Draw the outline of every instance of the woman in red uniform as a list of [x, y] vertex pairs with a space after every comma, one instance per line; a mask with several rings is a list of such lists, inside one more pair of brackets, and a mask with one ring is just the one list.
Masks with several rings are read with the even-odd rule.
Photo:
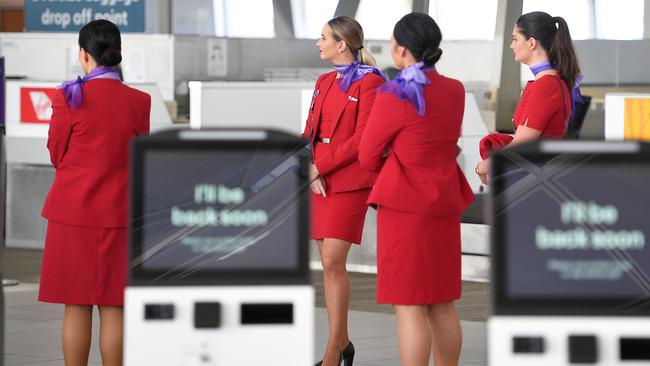
[[439, 49], [441, 30], [430, 16], [420, 13], [412, 13], [403, 17], [394, 27], [391, 52], [396, 67], [402, 70], [395, 79], [379, 89], [374, 106], [359, 148], [359, 158], [362, 168], [380, 172], [368, 201], [372, 205], [378, 206], [377, 239], [377, 302], [393, 304], [397, 317], [401, 365], [428, 365], [432, 347], [436, 366], [457, 365], [461, 343], [461, 330], [454, 303], [461, 293], [460, 215], [475, 197], [456, 161], [457, 149], [464, 109], [464, 87], [459, 81], [440, 75], [434, 66], [443, 52]]
[[312, 142], [313, 162], [311, 171], [312, 207], [312, 229], [311, 236], [316, 242], [322, 259], [325, 296], [329, 326], [328, 342], [322, 362], [324, 366], [339, 365], [341, 359], [345, 359], [347, 365], [352, 365], [354, 349], [348, 337], [347, 320], [349, 300], [349, 285], [346, 262], [351, 243], [360, 244], [367, 207], [365, 203], [376, 175], [360, 168], [358, 161], [358, 145], [371, 110], [377, 88], [385, 82], [381, 73], [375, 66], [374, 58], [363, 48], [363, 31], [358, 22], [348, 17], [335, 17], [323, 27], [321, 37], [317, 43], [321, 59], [334, 63], [337, 70], [321, 75], [317, 80], [306, 126], [303, 136]]
[[91, 338], [93, 305], [98, 305], [100, 320], [100, 348], [103, 365], [122, 365], [123, 296], [127, 272], [127, 182], [129, 142], [135, 135], [149, 133], [150, 96], [124, 85], [114, 67], [121, 62], [121, 42], [119, 30], [112, 22], [96, 19], [79, 30], [79, 61], [86, 75], [82, 78], [64, 83], [53, 101], [53, 111], [47, 145], [52, 163], [56, 170], [54, 181], [46, 199], [42, 214], [48, 221], [39, 292], [39, 301], [65, 304], [62, 334], [62, 345], [66, 366], [87, 365]]
[[[487, 137], [481, 144], [490, 144], [491, 140], [497, 148], [510, 144], [516, 144], [539, 139], [560, 139], [565, 136], [570, 118], [575, 111], [574, 104], [582, 101], [579, 90], [579, 82], [582, 78], [576, 54], [567, 24], [562, 17], [553, 17], [543, 12], [533, 12], [522, 15], [517, 21], [512, 34], [511, 48], [515, 55], [515, 60], [528, 65], [535, 76], [534, 80], [528, 82], [522, 94], [521, 99], [514, 113], [513, 121], [515, 132], [513, 139], [504, 135]], [[482, 181], [486, 184], [490, 160], [486, 159], [480, 162], [475, 169]], [[486, 148], [482, 155], [487, 155]]]

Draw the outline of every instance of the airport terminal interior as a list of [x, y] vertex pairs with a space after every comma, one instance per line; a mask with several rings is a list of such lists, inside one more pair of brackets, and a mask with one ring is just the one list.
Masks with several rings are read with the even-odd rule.
[[[442, 55], [434, 68], [439, 74], [462, 82], [465, 99], [456, 161], [476, 199], [462, 211], [460, 223], [460, 270], [463, 294], [454, 302], [463, 334], [458, 366], [596, 365], [650, 366], [650, 251], [646, 240], [650, 227], [650, 0], [0, 0], [0, 278], [0, 366], [49, 366], [65, 364], [61, 344], [64, 305], [38, 301], [48, 220], [41, 213], [57, 171], [47, 147], [54, 98], [62, 82], [85, 75], [79, 60], [79, 30], [93, 19], [108, 19], [121, 30], [121, 62], [118, 67], [123, 83], [150, 96], [150, 134], [133, 140], [129, 152], [129, 263], [124, 306], [124, 364], [128, 366], [161, 365], [312, 365], [322, 359], [328, 343], [328, 321], [323, 266], [317, 244], [311, 238], [309, 165], [313, 157], [301, 135], [309, 130], [319, 89], [315, 88], [319, 76], [335, 70], [333, 62], [323, 58], [317, 45], [330, 18], [353, 17], [363, 28], [362, 50], [369, 52], [387, 80], [400, 77], [391, 40], [395, 24], [411, 12], [428, 14], [440, 26]], [[522, 14], [540, 11], [566, 20], [580, 68], [570, 88], [570, 111], [562, 137], [509, 147], [491, 155], [490, 181], [482, 182], [479, 170], [487, 137], [516, 133], [516, 108], [538, 71], [515, 58], [513, 31]], [[355, 346], [354, 366], [388, 366], [406, 364], [398, 340], [398, 325], [394, 306], [377, 303], [378, 267], [378, 210], [368, 207], [359, 245], [352, 245], [345, 262], [349, 277], [348, 336]], [[101, 365], [98, 313], [94, 310], [89, 365]], [[342, 350], [339, 365], [353, 366]], [[578, 86], [582, 97], [577, 103], [573, 93]], [[362, 97], [349, 95], [348, 104]], [[322, 147], [331, 139], [319, 138]]]

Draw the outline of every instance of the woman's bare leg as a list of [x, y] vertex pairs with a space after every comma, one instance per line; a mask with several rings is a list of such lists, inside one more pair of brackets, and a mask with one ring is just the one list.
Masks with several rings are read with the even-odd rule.
[[123, 362], [123, 307], [119, 306], [99, 306], [100, 322], [100, 349], [103, 366], [121, 366]]
[[348, 327], [349, 289], [349, 280], [346, 265], [347, 257], [352, 243], [337, 239], [326, 238], [317, 242], [322, 259], [324, 282], [324, 289], [326, 306], [327, 310], [329, 331], [328, 342], [323, 359], [323, 366], [327, 366], [338, 365], [340, 351], [344, 349], [349, 342]]
[[397, 316], [398, 338], [398, 342], [400, 353], [401, 366], [427, 366], [431, 355], [431, 336], [427, 316], [427, 310], [426, 305], [393, 305]]
[[436, 303], [427, 305], [427, 316], [429, 320], [431, 332], [434, 366], [457, 366], [459, 361], [462, 342], [462, 331], [459, 319], [456, 312], [454, 302], [444, 302], [442, 303]]
[[92, 306], [84, 305], [71, 305], [65, 304], [62, 334], [62, 345], [64, 357], [64, 362], [66, 366], [87, 366], [92, 334]]

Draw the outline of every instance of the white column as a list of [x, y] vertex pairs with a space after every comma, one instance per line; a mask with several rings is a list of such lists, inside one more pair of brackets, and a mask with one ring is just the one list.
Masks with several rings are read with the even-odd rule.
[[520, 64], [514, 60], [512, 52], [509, 48], [511, 40], [512, 29], [522, 12], [523, 4], [523, 0], [498, 0], [497, 17], [495, 31], [494, 48], [492, 60], [492, 76], [491, 85], [497, 88], [496, 111], [496, 121], [495, 125], [497, 130], [507, 131], [512, 129], [512, 116], [520, 97], [521, 85]]

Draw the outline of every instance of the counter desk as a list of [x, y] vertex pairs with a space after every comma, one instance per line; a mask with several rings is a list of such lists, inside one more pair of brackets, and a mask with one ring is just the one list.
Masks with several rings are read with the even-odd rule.
[[[50, 162], [46, 145], [50, 118], [52, 113], [51, 102], [59, 82], [27, 80], [8, 80], [6, 84], [6, 133], [4, 137], [7, 167], [6, 172], [6, 247], [43, 249], [47, 221], [39, 216], [43, 203], [54, 177], [54, 169]], [[151, 95], [151, 132], [172, 127], [172, 121], [163, 101], [160, 91], [154, 82], [130, 85]]]

